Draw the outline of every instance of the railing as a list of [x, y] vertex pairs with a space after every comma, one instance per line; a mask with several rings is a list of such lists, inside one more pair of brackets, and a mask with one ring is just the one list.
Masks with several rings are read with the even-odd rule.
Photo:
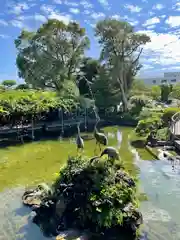
[[180, 119], [180, 112], [178, 112], [174, 114], [171, 119], [171, 124], [170, 129], [171, 133], [175, 136], [176, 135], [175, 130], [175, 125]]

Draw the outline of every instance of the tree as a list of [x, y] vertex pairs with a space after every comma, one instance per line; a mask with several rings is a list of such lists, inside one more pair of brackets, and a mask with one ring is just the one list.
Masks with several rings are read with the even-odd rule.
[[162, 85], [161, 86], [161, 101], [163, 102], [167, 102], [170, 94], [172, 90], [172, 87], [168, 85], [164, 84]]
[[28, 84], [19, 84], [16, 88], [16, 90], [20, 90], [29, 89], [30, 88]]
[[16, 81], [14, 80], [4, 80], [2, 83], [2, 85], [6, 88], [11, 88], [16, 85]]
[[109, 73], [106, 68], [101, 68], [101, 69], [97, 78], [92, 85], [92, 89], [95, 99], [96, 106], [100, 109], [104, 111], [107, 109], [111, 107], [115, 107], [119, 104], [121, 96], [119, 89], [117, 89], [116, 82], [113, 82]]
[[96, 33], [95, 35], [99, 38], [99, 42], [101, 46], [101, 54], [100, 59], [108, 65], [110, 70], [113, 77], [118, 83], [121, 91], [124, 108], [124, 111], [127, 111], [128, 107], [127, 102], [127, 94], [129, 90], [133, 80], [133, 76], [135, 76], [137, 72], [141, 67], [139, 63], [139, 58], [141, 54], [143, 49], [143, 45], [150, 41], [150, 39], [146, 34], [135, 33], [133, 27], [129, 23], [110, 19], [106, 19], [98, 22], [96, 26]]
[[82, 57], [84, 56], [84, 52], [89, 46], [89, 41], [85, 34], [85, 29], [80, 27], [76, 22], [71, 22], [67, 25], [60, 21], [52, 19], [54, 20], [49, 20], [44, 24], [35, 32], [22, 31], [19, 37], [15, 40], [15, 44], [18, 52], [17, 59], [17, 64], [19, 71], [19, 76], [25, 79], [26, 84], [32, 84], [33, 87], [48, 88], [58, 90], [58, 91], [62, 89], [63, 85], [66, 80], [74, 80], [74, 76], [77, 70], [80, 65]]
[[80, 92], [80, 94], [84, 95], [91, 98], [89, 86], [91, 86], [94, 81], [94, 80], [98, 75], [99, 72], [101, 68], [99, 61], [95, 59], [88, 57], [83, 59], [82, 64], [80, 68], [80, 71], [78, 76], [78, 80], [79, 84], [78, 84]]

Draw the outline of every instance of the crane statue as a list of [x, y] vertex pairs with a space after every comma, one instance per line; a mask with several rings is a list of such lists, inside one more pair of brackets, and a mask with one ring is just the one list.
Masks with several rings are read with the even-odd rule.
[[79, 129], [80, 124], [81, 123], [77, 124], [77, 128], [78, 132], [76, 140], [77, 149], [78, 153], [80, 149], [83, 150], [84, 148], [84, 141], [81, 136], [80, 133], [80, 127]]
[[96, 140], [96, 147], [98, 144], [101, 151], [101, 145], [107, 146], [108, 144], [108, 140], [105, 134], [103, 133], [98, 132], [97, 126], [98, 122], [99, 124], [100, 118], [97, 118], [97, 119], [94, 129], [94, 136]]
[[105, 148], [101, 153], [100, 157], [105, 156], [103, 155], [108, 155], [108, 159], [111, 160], [119, 160], [120, 158], [118, 150], [116, 148], [109, 146]]
[[108, 155], [108, 160], [120, 160], [120, 158], [118, 150], [116, 148], [110, 146], [106, 147], [101, 153], [100, 156], [94, 156], [94, 157], [90, 159], [90, 163], [91, 163], [95, 160], [102, 157], [102, 156], [107, 155]]

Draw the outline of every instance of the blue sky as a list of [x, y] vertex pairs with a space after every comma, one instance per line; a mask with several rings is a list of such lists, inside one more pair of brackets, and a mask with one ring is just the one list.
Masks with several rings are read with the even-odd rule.
[[143, 53], [141, 57], [141, 61], [144, 66], [139, 74], [146, 77], [162, 75], [164, 71], [180, 71], [180, 3], [176, 0], [169, 1], [169, 0], [158, 1], [152, 0], [133, 0], [135, 1], [125, 0], [118, 1], [112, 0], [81, 0], [77, 1], [73, 0], [30, 0], [26, 1], [16, 0], [12, 1], [4, 0], [0, 0], [0, 6], [1, 10], [0, 17], [0, 51], [1, 55], [0, 60], [0, 80], [7, 79], [15, 79], [19, 81], [17, 74], [16, 62], [16, 50], [14, 44], [15, 39], [23, 28], [30, 30], [35, 30], [44, 22], [49, 18], [54, 18], [65, 21], [67, 23], [72, 20], [78, 20], [81, 26], [86, 28], [89, 37], [91, 41], [91, 48], [87, 54], [93, 57], [99, 57], [99, 47], [97, 42], [93, 35], [93, 28], [98, 20], [108, 16], [120, 20], [126, 20], [134, 26], [136, 31], [147, 33], [151, 38], [151, 42], [145, 46]]

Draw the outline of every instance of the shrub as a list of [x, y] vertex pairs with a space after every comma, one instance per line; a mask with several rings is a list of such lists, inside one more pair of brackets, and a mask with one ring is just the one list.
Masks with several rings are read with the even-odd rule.
[[161, 118], [163, 114], [163, 110], [160, 108], [161, 109], [157, 108], [155, 108], [151, 109], [153, 108], [144, 107], [140, 113], [138, 119], [141, 120], [149, 118]]
[[162, 118], [163, 121], [166, 126], [167, 126], [169, 121], [171, 121], [172, 116], [176, 113], [180, 111], [180, 108], [166, 108], [164, 111]]
[[150, 102], [150, 99], [144, 95], [139, 95], [141, 96], [134, 96], [130, 98], [130, 102], [131, 108], [130, 110], [131, 114], [136, 115], [136, 116], [139, 115], [140, 112], [144, 106]]
[[[137, 209], [138, 205], [138, 197], [137, 193], [136, 180], [131, 177], [128, 173], [123, 170], [123, 166], [121, 161], [115, 161], [103, 160], [98, 158], [92, 162], [85, 158], [69, 157], [67, 164], [60, 172], [60, 175], [53, 186], [54, 190], [53, 197], [55, 203], [62, 202], [63, 212], [60, 208], [60, 215], [58, 209], [55, 207], [51, 207], [52, 211], [43, 211], [49, 205], [44, 203], [36, 211], [36, 223], [38, 218], [42, 214], [41, 219], [48, 228], [50, 222], [54, 222], [57, 214], [61, 218], [57, 220], [59, 226], [66, 226], [66, 229], [69, 228], [88, 229], [93, 239], [105, 239], [111, 239], [110, 237], [114, 237], [113, 239], [119, 239], [119, 233], [122, 237], [122, 239], [135, 239], [138, 228], [142, 221], [142, 216]], [[47, 216], [43, 215], [48, 212], [51, 214]], [[114, 231], [117, 233], [113, 236]], [[44, 225], [41, 222], [41, 227]], [[53, 211], [56, 211], [55, 215]], [[110, 236], [106, 233], [110, 233]]]
[[137, 134], [138, 132], [140, 136], [144, 136], [151, 132], [151, 131], [159, 129], [162, 125], [162, 121], [161, 118], [160, 118], [156, 116], [157, 117], [146, 118], [148, 119], [142, 120], [139, 121], [137, 126], [135, 130]]

